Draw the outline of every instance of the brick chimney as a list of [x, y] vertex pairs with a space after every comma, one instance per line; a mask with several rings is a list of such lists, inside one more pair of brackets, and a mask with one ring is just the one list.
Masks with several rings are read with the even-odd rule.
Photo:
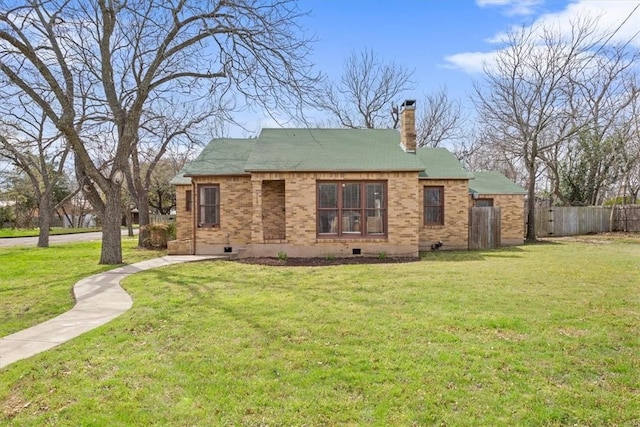
[[406, 100], [401, 104], [400, 119], [400, 123], [401, 145], [404, 151], [408, 153], [416, 153], [416, 139], [415, 116], [415, 100]]

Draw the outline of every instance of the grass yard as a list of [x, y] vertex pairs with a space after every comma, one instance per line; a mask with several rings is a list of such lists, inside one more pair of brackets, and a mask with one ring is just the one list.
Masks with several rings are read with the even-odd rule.
[[[85, 277], [115, 268], [115, 266], [99, 265], [101, 242], [92, 242], [54, 245], [47, 248], [23, 247], [0, 247], [0, 337], [4, 336], [42, 322], [70, 309], [74, 303], [72, 288], [75, 283]], [[137, 250], [137, 237], [131, 238], [123, 237], [123, 261], [128, 264], [156, 257], [165, 252]]]
[[[0, 228], [0, 238], [15, 237], [37, 237], [39, 234], [39, 228], [29, 229], [22, 229]], [[70, 234], [90, 232], [101, 231], [97, 228], [66, 228], [54, 227], [50, 229], [50, 235], [57, 235]]]
[[319, 267], [269, 267], [218, 261], [175, 266], [136, 274], [124, 282], [134, 301], [134, 308], [110, 323], [53, 350], [0, 370], [0, 423], [28, 426], [53, 425], [129, 426], [164, 425], [448, 425], [640, 426], [640, 240], [633, 238], [625, 241], [559, 242], [492, 251], [427, 253], [421, 263]]

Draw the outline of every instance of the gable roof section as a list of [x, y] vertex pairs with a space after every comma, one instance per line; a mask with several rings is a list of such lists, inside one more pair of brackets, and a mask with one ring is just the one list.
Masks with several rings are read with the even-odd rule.
[[450, 152], [446, 149], [441, 147], [433, 148], [422, 147], [417, 149], [416, 155], [421, 161], [424, 166], [419, 175], [419, 179], [469, 179], [473, 177], [473, 174], [464, 169], [460, 161]]
[[219, 139], [213, 139], [204, 149], [197, 158], [186, 165], [181, 172], [184, 177], [208, 175], [246, 175], [245, 165], [252, 151], [256, 145], [256, 139], [239, 139], [221, 138]]
[[169, 182], [170, 185], [191, 185], [191, 179], [189, 178], [184, 176], [184, 173], [182, 169], [181, 171], [179, 171], [177, 175], [172, 178]]
[[389, 129], [263, 129], [258, 138], [246, 139], [221, 138], [212, 140], [204, 149], [196, 159], [186, 165], [170, 182], [175, 185], [187, 185], [191, 183], [190, 176], [227, 175], [247, 175], [253, 172], [374, 172], [414, 171], [419, 173], [420, 179], [471, 179], [474, 175], [466, 170], [454, 155], [444, 148], [418, 148], [416, 154], [405, 153], [400, 144], [400, 135], [397, 130]]
[[263, 129], [245, 167], [246, 171], [254, 172], [273, 171], [295, 171], [300, 172], [333, 171], [419, 171], [425, 168], [415, 155], [405, 153], [400, 146], [400, 133], [396, 130], [366, 129], [301, 129]]
[[526, 190], [515, 183], [502, 174], [496, 171], [490, 171], [486, 172], [474, 172], [474, 179], [469, 180], [469, 194], [526, 194]]

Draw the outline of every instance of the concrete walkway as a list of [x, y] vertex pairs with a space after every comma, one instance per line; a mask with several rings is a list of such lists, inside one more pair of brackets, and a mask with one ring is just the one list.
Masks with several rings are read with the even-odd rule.
[[180, 263], [212, 259], [225, 258], [217, 256], [165, 256], [122, 267], [82, 279], [73, 288], [76, 301], [75, 306], [70, 310], [48, 321], [0, 339], [0, 368], [50, 349], [110, 321], [131, 308], [133, 303], [131, 298], [120, 285], [120, 281], [131, 274], [154, 268]]

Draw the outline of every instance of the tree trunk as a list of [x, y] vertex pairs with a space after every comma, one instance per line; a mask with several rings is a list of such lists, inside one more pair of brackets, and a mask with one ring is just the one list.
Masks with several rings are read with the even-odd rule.
[[39, 201], [39, 220], [38, 218], [39, 233], [37, 247], [49, 247], [49, 239], [52, 213], [51, 212], [51, 203], [50, 196], [46, 191], [45, 194], [42, 194]]
[[125, 206], [126, 212], [126, 218], [128, 234], [128, 237], [133, 237], [134, 235], [133, 224], [133, 220], [131, 210], [131, 208], [127, 206], [126, 208]]
[[138, 199], [139, 221], [139, 232], [138, 247], [144, 247], [148, 246], [149, 239], [150, 235], [148, 228], [150, 222], [149, 205], [149, 201], [148, 192], [140, 185], [137, 190], [138, 190]]
[[100, 264], [122, 264], [121, 231], [121, 223], [122, 219], [121, 214], [120, 191], [120, 187], [112, 184], [110, 190], [106, 195], [106, 200], [104, 212], [102, 219], [102, 246], [101, 251]]
[[535, 215], [535, 188], [536, 172], [535, 163], [531, 161], [532, 165], [528, 166], [529, 181], [528, 186], [528, 206], [527, 219], [526, 236], [525, 241], [531, 243], [536, 242]]

